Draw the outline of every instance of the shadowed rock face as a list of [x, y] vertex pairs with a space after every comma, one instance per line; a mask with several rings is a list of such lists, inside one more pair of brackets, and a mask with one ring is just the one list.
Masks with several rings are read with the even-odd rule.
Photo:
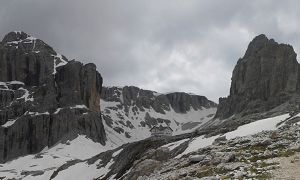
[[293, 49], [292, 46], [284, 44], [279, 44], [272, 39], [268, 39], [265, 35], [259, 35], [252, 40], [243, 58], [239, 59], [233, 71], [230, 91], [230, 95], [226, 98], [220, 98], [218, 110], [215, 117], [223, 119], [238, 113], [247, 114], [266, 111], [271, 109], [289, 100], [292, 95], [299, 93], [299, 65], [296, 59], [296, 54]]
[[82, 63], [74, 61], [70, 61], [69, 63], [64, 66], [58, 68], [56, 78], [58, 89], [59, 95], [58, 100], [61, 106], [70, 106], [74, 104], [84, 104], [91, 110], [99, 112], [100, 110], [100, 97], [102, 85], [102, 78], [100, 74], [96, 71], [96, 67], [94, 64], [90, 64], [82, 65]]
[[22, 155], [39, 152], [47, 146], [52, 146], [63, 138], [72, 136], [78, 134], [82, 134], [86, 135], [94, 140], [105, 144], [106, 137], [101, 118], [100, 111], [100, 97], [102, 86], [102, 76], [96, 71], [96, 67], [93, 63], [84, 65], [76, 61], [69, 61], [63, 56], [57, 53], [48, 45], [42, 41], [31, 36], [23, 32], [11, 32], [5, 36], [0, 44], [0, 151], [0, 163]]

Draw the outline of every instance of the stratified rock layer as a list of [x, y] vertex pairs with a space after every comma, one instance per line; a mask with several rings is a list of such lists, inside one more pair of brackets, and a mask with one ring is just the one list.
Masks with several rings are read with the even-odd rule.
[[84, 65], [76, 61], [69, 61], [63, 56], [57, 53], [48, 45], [42, 41], [31, 36], [23, 32], [11, 32], [5, 36], [2, 42], [0, 42], [0, 149], [0, 162], [4, 162], [11, 159], [22, 155], [40, 152], [43, 148], [52, 146], [64, 138], [69, 138], [79, 134], [83, 134], [94, 140], [105, 144], [106, 137], [100, 114], [100, 97], [102, 86], [102, 76], [96, 71], [96, 67], [93, 63]]
[[293, 49], [292, 46], [284, 44], [279, 44], [272, 39], [268, 39], [265, 35], [259, 35], [252, 40], [243, 58], [239, 59], [233, 71], [230, 91], [230, 95], [226, 98], [220, 98], [217, 112], [215, 117], [217, 118], [224, 119], [239, 113], [243, 115], [267, 111], [291, 99], [292, 96], [299, 93], [299, 65], [296, 58], [296, 54]]

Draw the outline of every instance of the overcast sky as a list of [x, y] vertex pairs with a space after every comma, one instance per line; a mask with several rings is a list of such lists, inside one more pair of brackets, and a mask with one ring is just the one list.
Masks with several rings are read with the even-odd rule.
[[263, 33], [279, 42], [293, 45], [296, 52], [300, 51], [300, 1], [253, 0], [249, 1], [233, 0], [109, 0], [13, 0], [0, 0], [0, 37], [11, 31], [21, 30], [43, 40], [69, 59], [75, 59], [85, 63], [92, 62], [96, 64], [104, 79], [104, 85], [134, 85], [146, 89], [154, 90], [159, 92], [182, 91], [203, 95], [217, 102], [219, 97], [227, 96], [229, 92], [232, 71], [239, 57], [243, 56], [249, 42], [255, 36]]

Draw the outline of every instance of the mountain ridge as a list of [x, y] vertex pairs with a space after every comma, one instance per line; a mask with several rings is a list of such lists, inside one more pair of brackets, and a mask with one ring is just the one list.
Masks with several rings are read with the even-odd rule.
[[105, 127], [108, 132], [115, 132], [118, 137], [123, 140], [119, 144], [123, 142], [129, 141], [129, 142], [143, 139], [149, 137], [151, 128], [158, 125], [169, 126], [173, 129], [174, 134], [186, 133], [196, 129], [213, 117], [215, 113], [217, 104], [207, 99], [206, 97], [197, 95], [191, 95], [187, 93], [178, 92], [168, 93], [158, 93], [154, 91], [141, 89], [134, 86], [126, 86], [122, 87], [103, 87], [101, 98], [101, 110], [103, 119], [105, 122]]
[[[299, 64], [295, 61], [296, 55], [291, 46], [277, 43], [263, 35], [259, 35], [251, 41], [243, 58], [239, 59], [233, 73], [229, 97], [220, 100], [219, 106], [205, 97], [181, 92], [166, 93], [162, 94], [132, 86], [116, 87], [102, 87], [103, 79], [93, 64], [83, 64], [76, 61], [69, 61], [50, 49], [39, 51], [39, 45], [34, 45], [37, 40], [21, 32], [12, 32], [0, 46], [0, 65], [1, 71], [6, 68], [3, 79], [6, 82], [0, 82], [0, 96], [2, 100], [0, 106], [0, 162], [12, 161], [0, 165], [0, 178], [4, 173], [7, 178], [33, 178], [60, 179], [72, 178], [93, 179], [148, 179], [221, 178], [256, 178], [269, 177], [270, 168], [274, 168], [273, 164], [263, 160], [290, 155], [300, 151], [300, 144], [298, 140], [300, 116], [298, 90]], [[174, 131], [173, 137], [151, 137], [149, 129], [157, 125], [170, 126]], [[253, 171], [254, 167], [264, 171]], [[29, 78], [41, 75], [33, 80]]]

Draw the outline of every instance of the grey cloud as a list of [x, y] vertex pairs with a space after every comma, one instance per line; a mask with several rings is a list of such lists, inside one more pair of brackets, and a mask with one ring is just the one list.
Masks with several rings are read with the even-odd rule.
[[0, 35], [4, 35], [8, 32], [14, 30], [22, 30], [44, 40], [58, 51], [71, 59], [75, 58], [86, 63], [91, 62], [95, 63], [104, 78], [104, 85], [135, 85], [140, 87], [164, 92], [169, 91], [185, 91], [203, 95], [215, 101], [221, 96], [227, 96], [229, 91], [231, 73], [239, 57], [243, 56], [249, 42], [254, 36], [263, 33], [279, 42], [292, 44], [297, 52], [300, 48], [299, 20], [300, 15], [298, 1], [283, 1], [261, 0], [248, 1], [230, 0], [191, 0], [187, 1], [177, 0], [131, 0], [127, 1], [121, 0], [90, 0], [86, 1], [78, 0], [14, 0], [6, 1], [2, 0], [0, 6]]

